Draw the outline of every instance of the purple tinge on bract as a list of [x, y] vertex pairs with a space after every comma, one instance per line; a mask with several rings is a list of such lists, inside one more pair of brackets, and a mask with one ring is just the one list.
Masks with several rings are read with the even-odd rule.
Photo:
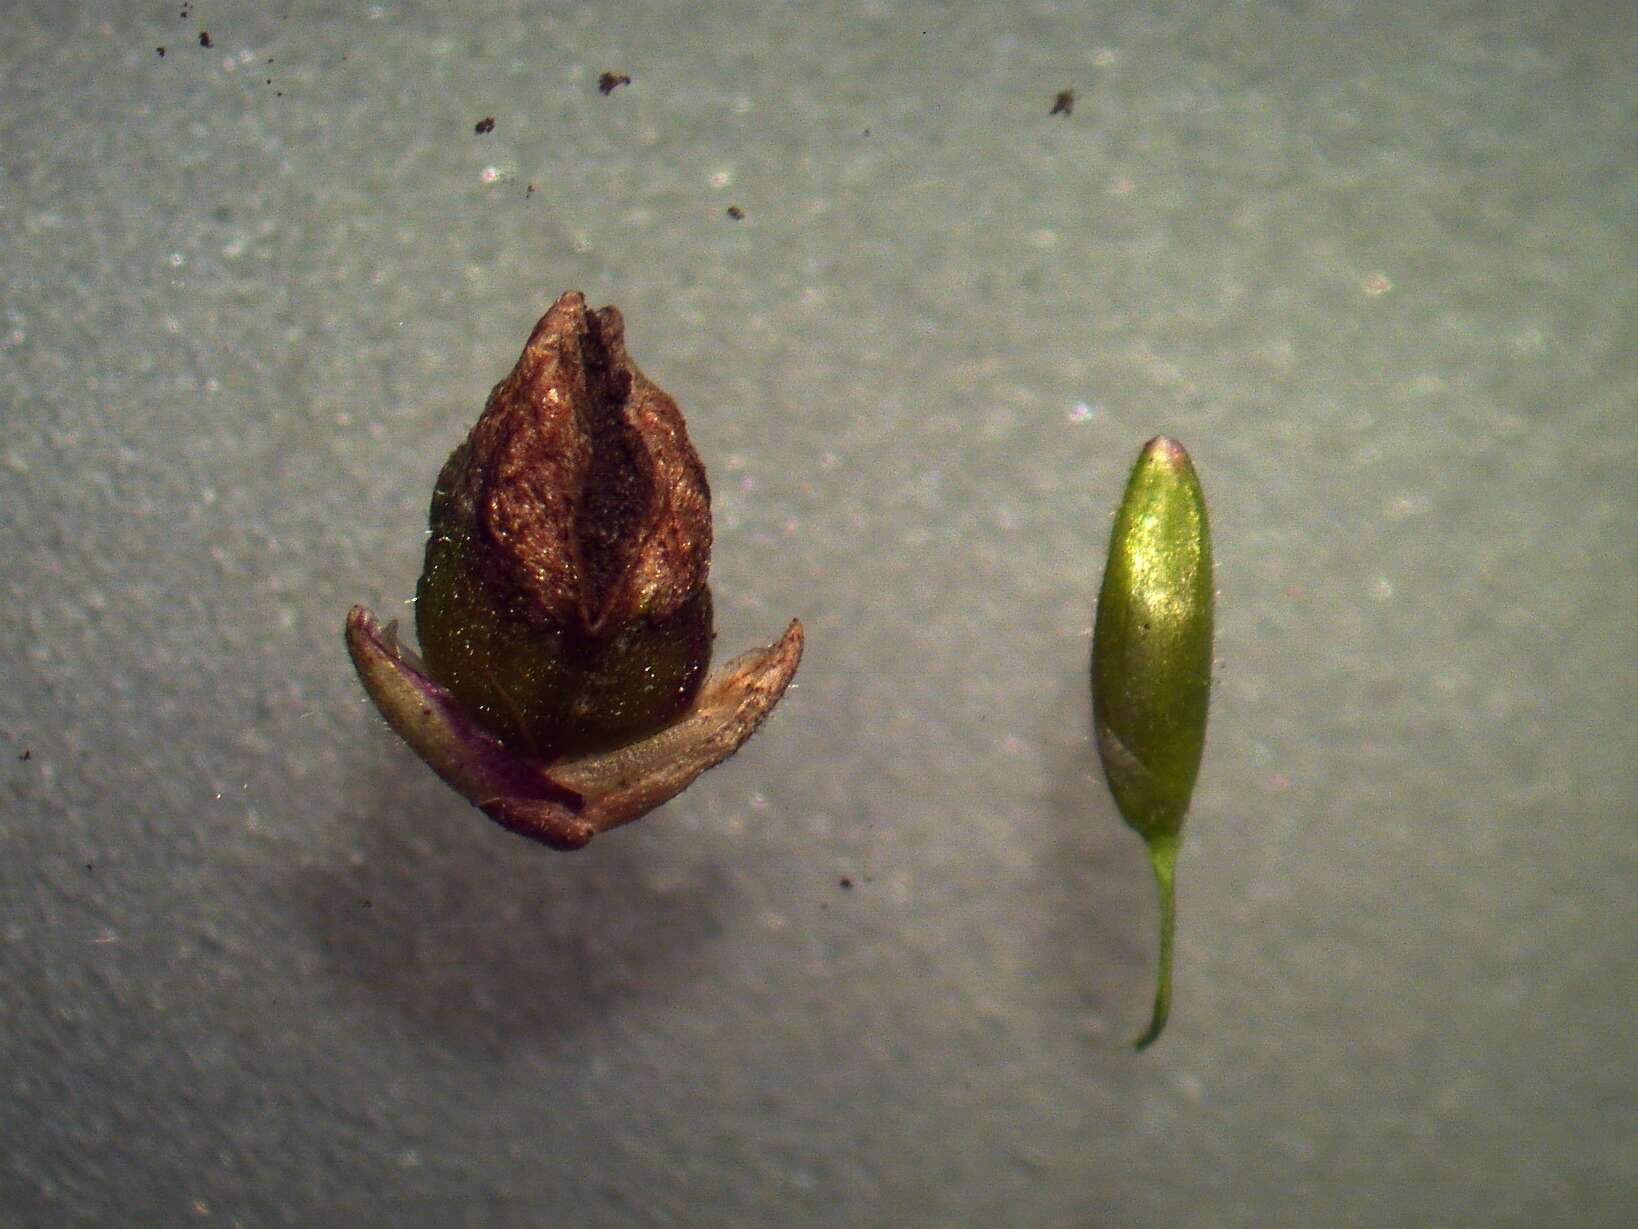
[[361, 605], [348, 614], [345, 639], [365, 689], [389, 724], [445, 781], [504, 827], [558, 849], [580, 848], [596, 834], [641, 817], [682, 791], [701, 773], [732, 755], [757, 729], [786, 690], [800, 662], [805, 637], [801, 622], [793, 620], [779, 641], [736, 657], [710, 674], [691, 708], [675, 723], [653, 736], [613, 750], [546, 763], [518, 754], [472, 723], [445, 689], [421, 670], [417, 659], [398, 644], [395, 633]]

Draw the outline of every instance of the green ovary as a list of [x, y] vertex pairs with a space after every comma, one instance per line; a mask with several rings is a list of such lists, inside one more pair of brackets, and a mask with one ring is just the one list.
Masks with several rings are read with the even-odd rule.
[[478, 573], [466, 533], [434, 535], [417, 592], [416, 623], [422, 652], [432, 675], [452, 693], [473, 720], [515, 750], [545, 759], [612, 749], [648, 735], [674, 721], [693, 701], [709, 663], [712, 635], [710, 594], [704, 586], [676, 612], [659, 618], [639, 617], [597, 638], [568, 622], [539, 620], [521, 595], [494, 596]]

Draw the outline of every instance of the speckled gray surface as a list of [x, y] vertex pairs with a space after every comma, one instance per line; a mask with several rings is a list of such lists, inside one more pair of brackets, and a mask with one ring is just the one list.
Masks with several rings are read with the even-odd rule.
[[[1619, 5], [1046, 5], [228, 5], [10, 5], [0, 54], [0, 630], [0, 968], [0, 1203], [8, 1226], [1616, 1226], [1638, 1187], [1633, 965], [1638, 448], [1634, 27]], [[571, 286], [624, 309], [636, 359], [681, 402], [716, 486], [720, 653], [806, 620], [811, 640], [796, 691], [747, 750], [656, 815], [572, 855], [551, 854], [493, 827], [416, 764], [362, 701], [339, 638], [349, 602], [391, 611], [413, 590], [431, 480], [553, 295]], [[1086, 690], [1089, 615], [1110, 515], [1137, 446], [1162, 429], [1190, 445], [1212, 500], [1221, 590], [1214, 718], [1183, 861], [1177, 1014], [1159, 1046], [1132, 1055], [1151, 977], [1153, 905], [1141, 852], [1094, 774]], [[634, 78], [602, 98], [600, 70]]]

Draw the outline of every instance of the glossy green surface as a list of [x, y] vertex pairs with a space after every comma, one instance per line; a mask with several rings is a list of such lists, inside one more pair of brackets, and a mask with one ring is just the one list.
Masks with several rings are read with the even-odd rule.
[[655, 732], [685, 710], [697, 691], [709, 664], [712, 637], [710, 593], [705, 587], [679, 610], [664, 619], [636, 618], [603, 637], [591, 637], [567, 621], [543, 622], [532, 616], [520, 598], [493, 590], [474, 565], [468, 537], [457, 531], [436, 534], [429, 543], [416, 603], [417, 634], [429, 671], [460, 700], [473, 719], [518, 751], [542, 758], [611, 749]]
[[1169, 1014], [1173, 931], [1175, 927], [1175, 866], [1182, 828], [1203, 753], [1211, 674], [1213, 599], [1210, 539], [1203, 493], [1187, 452], [1175, 441], [1160, 436], [1146, 444], [1133, 470], [1113, 529], [1097, 612], [1093, 644], [1092, 695], [1098, 747], [1109, 786], [1123, 817], [1147, 842], [1161, 900], [1161, 952], [1153, 1019], [1138, 1045], [1142, 1048], [1157, 1038]]

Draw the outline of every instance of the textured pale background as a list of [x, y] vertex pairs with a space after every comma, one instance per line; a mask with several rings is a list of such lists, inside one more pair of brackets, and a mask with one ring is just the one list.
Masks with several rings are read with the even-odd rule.
[[[1638, 1186], [1634, 1036], [1638, 314], [1637, 27], [1620, 4], [499, 5], [95, 4], [9, 3], [0, 50], [0, 740], [0, 1218], [9, 1226], [1619, 1226]], [[431, 480], [551, 297], [569, 287], [625, 309], [637, 360], [682, 402], [717, 489], [719, 652], [733, 652], [802, 615], [811, 637], [798, 688], [748, 749], [649, 820], [566, 857], [510, 837], [457, 800], [382, 729], [347, 669], [339, 623], [355, 599], [392, 613], [413, 589]], [[1153, 905], [1142, 859], [1091, 766], [1085, 674], [1090, 610], [1112, 507], [1138, 444], [1163, 429], [1190, 445], [1212, 500], [1221, 586], [1214, 723], [1183, 862], [1178, 1014], [1155, 1050], [1132, 1055], [1151, 977]], [[1053, 93], [1079, 90], [1073, 117], [1047, 118]], [[593, 85], [611, 67], [635, 79], [607, 99]]]

